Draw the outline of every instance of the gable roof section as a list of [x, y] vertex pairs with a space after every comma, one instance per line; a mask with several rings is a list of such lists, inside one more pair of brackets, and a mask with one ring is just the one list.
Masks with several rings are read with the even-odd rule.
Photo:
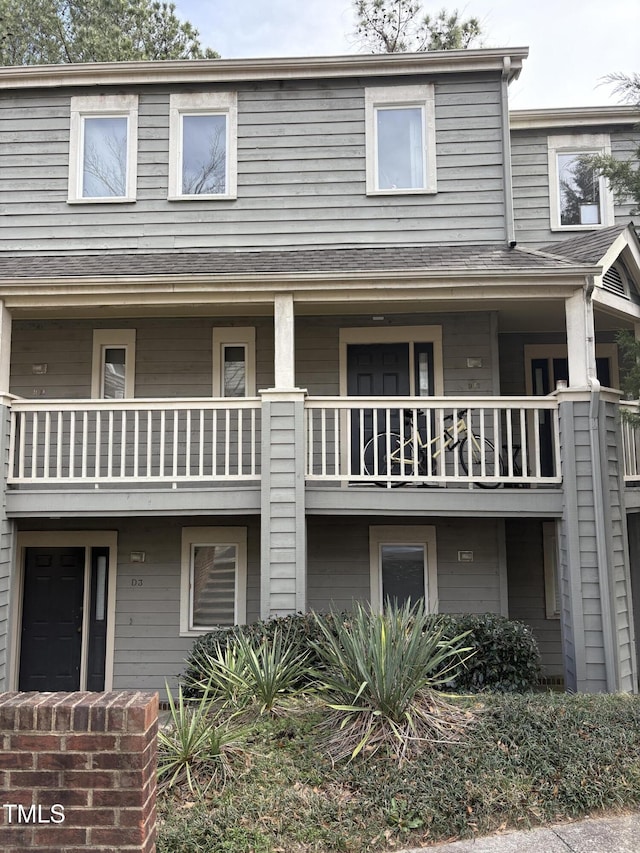
[[[624, 313], [627, 309], [625, 303], [631, 300], [635, 303], [640, 304], [640, 240], [632, 222], [626, 225], [618, 225], [548, 244], [540, 248], [545, 254], [561, 257], [574, 262], [600, 266], [600, 273], [595, 276], [596, 292], [594, 299], [610, 308]], [[620, 260], [624, 269], [624, 275], [616, 268], [611, 270], [613, 281], [607, 279], [607, 272]], [[623, 283], [626, 277], [628, 287]]]
[[541, 247], [541, 251], [581, 263], [594, 264], [599, 264], [605, 256], [617, 238], [628, 230], [635, 236], [633, 226], [619, 224], [563, 240], [549, 243]]

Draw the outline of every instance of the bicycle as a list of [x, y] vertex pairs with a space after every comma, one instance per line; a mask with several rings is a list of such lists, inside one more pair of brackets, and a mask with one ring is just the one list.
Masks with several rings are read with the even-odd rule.
[[[443, 417], [443, 430], [432, 438], [428, 438], [429, 432], [426, 428], [427, 412], [415, 410], [404, 412], [406, 438], [395, 432], [381, 432], [373, 436], [363, 447], [363, 470], [372, 477], [382, 476], [432, 477], [442, 463], [439, 459], [446, 453], [452, 453], [457, 447], [459, 463], [464, 475], [496, 474], [496, 451], [492, 440], [475, 434], [470, 428], [467, 419], [468, 408], [457, 411], [457, 419], [454, 424], [454, 414]], [[390, 480], [384, 482], [376, 481], [376, 485], [383, 487], [401, 487], [408, 484], [401, 480]], [[499, 475], [505, 476], [506, 467], [502, 454], [498, 454], [497, 460]], [[501, 482], [477, 482], [479, 488], [490, 489], [499, 488]], [[424, 426], [418, 426], [418, 418], [424, 419]]]

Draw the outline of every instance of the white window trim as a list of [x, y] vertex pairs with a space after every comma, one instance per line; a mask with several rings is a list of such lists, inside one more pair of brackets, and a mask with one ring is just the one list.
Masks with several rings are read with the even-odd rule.
[[212, 351], [213, 355], [213, 397], [224, 397], [223, 369], [224, 365], [223, 351], [226, 346], [244, 346], [246, 355], [246, 378], [245, 397], [254, 397], [256, 393], [256, 360], [255, 327], [219, 327], [213, 329]]
[[614, 202], [612, 194], [604, 178], [600, 178], [601, 215], [603, 221], [596, 225], [592, 224], [562, 225], [560, 213], [560, 192], [557, 159], [557, 154], [611, 154], [610, 134], [568, 134], [570, 135], [548, 136], [548, 160], [550, 204], [550, 226], [552, 231], [588, 231], [613, 225], [615, 220], [614, 215]]
[[558, 558], [556, 524], [554, 521], [543, 522], [543, 558], [545, 593], [545, 610], [547, 619], [560, 619], [561, 611], [561, 602], [557, 600], [558, 578]]
[[103, 365], [103, 353], [106, 348], [126, 348], [125, 385], [125, 399], [135, 397], [135, 383], [136, 329], [96, 329], [93, 333], [93, 349], [91, 395], [92, 399], [102, 399]]
[[246, 624], [247, 557], [247, 529], [243, 527], [190, 527], [182, 529], [181, 566], [180, 634], [180, 636], [198, 636], [212, 630], [216, 626], [196, 627], [192, 626], [192, 562], [191, 557], [194, 545], [234, 545], [237, 549], [237, 565], [236, 570], [234, 624]]
[[[365, 89], [365, 128], [366, 150], [366, 191], [368, 195], [436, 194], [437, 189], [435, 116], [435, 96], [433, 83], [411, 86], [369, 87]], [[425, 186], [421, 188], [378, 189], [376, 113], [377, 107], [417, 107], [423, 108], [423, 140], [425, 148]]]
[[11, 632], [13, 653], [10, 658], [9, 677], [9, 689], [17, 690], [19, 680], [23, 597], [24, 593], [25, 551], [27, 547], [85, 547], [85, 568], [81, 658], [80, 677], [80, 690], [85, 690], [87, 681], [89, 632], [91, 559], [91, 548], [108, 548], [109, 552], [106, 612], [107, 625], [105, 655], [105, 691], [111, 691], [113, 684], [114, 664], [118, 537], [117, 531], [51, 531], [17, 532], [16, 566], [14, 586], [16, 606], [13, 610]]
[[416, 544], [425, 546], [426, 561], [424, 582], [427, 595], [425, 605], [427, 611], [433, 613], [438, 612], [437, 560], [436, 537], [436, 526], [416, 525], [378, 525], [369, 527], [370, 583], [370, 602], [372, 611], [381, 612], [383, 607], [382, 594], [381, 545], [399, 545]]
[[[237, 92], [232, 92], [212, 93], [176, 94], [170, 95], [169, 179], [168, 186], [168, 199], [172, 201], [225, 200], [237, 199]], [[182, 115], [189, 115], [222, 114], [226, 116], [226, 193], [196, 194], [182, 194]]]
[[[136, 201], [137, 177], [137, 145], [138, 95], [107, 95], [97, 96], [71, 97], [68, 199], [68, 204], [132, 203]], [[91, 197], [83, 197], [83, 121], [84, 117], [125, 117], [127, 121], [127, 188], [125, 196]]]

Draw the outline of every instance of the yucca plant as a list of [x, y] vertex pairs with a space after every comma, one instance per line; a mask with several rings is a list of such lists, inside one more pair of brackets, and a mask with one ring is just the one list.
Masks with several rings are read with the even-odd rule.
[[456, 739], [471, 717], [432, 689], [450, 680], [468, 652], [464, 647], [464, 635], [444, 640], [442, 628], [429, 619], [421, 602], [412, 607], [410, 603], [399, 607], [389, 602], [383, 614], [374, 613], [357, 604], [349, 620], [336, 620], [332, 632], [323, 626], [322, 617], [317, 617], [325, 642], [315, 644], [316, 653], [324, 660], [326, 667], [318, 676], [324, 701], [334, 712], [328, 722], [328, 748], [333, 758], [355, 757], [360, 753], [371, 754], [384, 747], [401, 762], [406, 758], [416, 754], [431, 742]]
[[276, 629], [271, 637], [254, 638], [237, 631], [224, 648], [217, 644], [212, 652], [204, 652], [200, 667], [201, 677], [196, 686], [214, 700], [221, 700], [225, 707], [240, 711], [250, 705], [256, 705], [260, 713], [278, 713], [290, 699], [309, 690], [307, 661], [310, 653], [300, 649], [298, 645], [292, 642], [289, 632]]
[[184, 698], [181, 686], [176, 701], [167, 686], [170, 716], [169, 723], [158, 730], [158, 780], [161, 788], [170, 788], [186, 784], [192, 794], [201, 794], [206, 792], [213, 783], [222, 787], [232, 768], [231, 757], [241, 751], [241, 730], [232, 728], [230, 720], [222, 720], [215, 713], [211, 698], [205, 694], [196, 702]]
[[189, 678], [185, 684], [189, 694], [208, 697], [224, 707], [239, 710], [249, 701], [250, 695], [247, 688], [249, 673], [246, 661], [246, 655], [242, 653], [237, 642], [237, 635], [233, 635], [233, 639], [224, 644], [216, 641], [210, 650], [200, 648], [193, 670], [198, 673], [198, 678]]

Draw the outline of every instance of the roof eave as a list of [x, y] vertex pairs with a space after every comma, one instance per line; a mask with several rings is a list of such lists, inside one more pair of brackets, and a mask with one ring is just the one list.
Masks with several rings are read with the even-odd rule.
[[420, 53], [269, 58], [241, 59], [139, 61], [131, 62], [73, 64], [38, 66], [12, 66], [0, 68], [0, 89], [56, 88], [70, 86], [176, 83], [221, 83], [281, 79], [329, 78], [360, 76], [383, 76], [417, 74], [446, 74], [476, 71], [503, 71], [506, 59], [510, 60], [509, 80], [517, 78], [529, 51], [526, 47], [437, 51]]
[[582, 107], [514, 110], [510, 110], [510, 126], [512, 130], [520, 130], [559, 127], [574, 127], [600, 125], [633, 124], [640, 120], [640, 109], [636, 106], [603, 106], [599, 107]]

